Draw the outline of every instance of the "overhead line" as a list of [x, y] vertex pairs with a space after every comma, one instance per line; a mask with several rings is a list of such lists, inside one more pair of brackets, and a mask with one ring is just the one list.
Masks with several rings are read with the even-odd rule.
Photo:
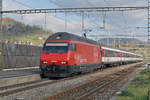
[[148, 7], [146, 6], [142, 6], [144, 7], [95, 7], [81, 8], [63, 8], [49, 9], [33, 9], [19, 10], [11, 10], [1, 11], [2, 14], [5, 13], [21, 14], [26, 14], [41, 13], [49, 13], [64, 12], [94, 12], [109, 11], [128, 11], [135, 10], [148, 9]]
[[32, 8], [32, 7], [26, 4], [16, 0], [12, 0], [19, 4], [23, 6], [28, 8]]

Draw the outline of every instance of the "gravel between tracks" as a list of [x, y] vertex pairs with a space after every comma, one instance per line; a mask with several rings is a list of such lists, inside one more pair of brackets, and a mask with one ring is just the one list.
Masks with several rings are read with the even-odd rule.
[[99, 93], [95, 93], [97, 94], [95, 95], [91, 98], [87, 99], [90, 100], [117, 100], [118, 98], [119, 97], [115, 95], [118, 95], [115, 93], [119, 92], [127, 87], [130, 83], [133, 78], [142, 70], [144, 69], [142, 68], [143, 69], [139, 68], [138, 69], [137, 68], [135, 72], [134, 72], [126, 78], [117, 82], [114, 82], [111, 86], [107, 86], [109, 87], [102, 89], [104, 90], [97, 92]]
[[[127, 68], [130, 66], [126, 65], [125, 66], [119, 67], [117, 67], [105, 69], [102, 71], [100, 71], [96, 73], [83, 75], [83, 76], [68, 80], [64, 81], [56, 82], [58, 83], [48, 85], [41, 87], [26, 91], [15, 94], [8, 96], [4, 97], [0, 97], [0, 100], [41, 100], [47, 97], [55, 94], [61, 91], [72, 88], [80, 84], [87, 82], [87, 81], [95, 79], [97, 77], [102, 77], [106, 75], [111, 73], [116, 72], [125, 68]], [[105, 100], [107, 100], [106, 98]]]

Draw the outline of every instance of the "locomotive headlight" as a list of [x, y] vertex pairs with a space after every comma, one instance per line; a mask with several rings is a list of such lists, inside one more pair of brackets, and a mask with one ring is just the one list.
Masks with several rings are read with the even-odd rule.
[[45, 61], [41, 61], [42, 64], [47, 64], [49, 62]]
[[60, 63], [62, 64], [66, 64], [68, 63], [64, 61], [62, 62]]
[[44, 65], [45, 64], [49, 63], [47, 61], [43, 61]]

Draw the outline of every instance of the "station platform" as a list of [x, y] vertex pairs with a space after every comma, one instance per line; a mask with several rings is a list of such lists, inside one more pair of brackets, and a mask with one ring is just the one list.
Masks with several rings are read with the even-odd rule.
[[11, 85], [22, 83], [26, 82], [39, 80], [41, 79], [40, 76], [40, 69], [37, 67], [33, 68], [25, 69], [11, 69], [0, 71], [0, 87]]

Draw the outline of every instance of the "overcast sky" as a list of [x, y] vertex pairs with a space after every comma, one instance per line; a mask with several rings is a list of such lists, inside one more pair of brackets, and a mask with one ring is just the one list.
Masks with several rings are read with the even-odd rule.
[[[135, 27], [147, 27], [147, 10], [139, 10], [137, 11], [116, 12], [108, 12], [106, 13], [106, 17], [104, 18], [104, 13], [100, 12], [94, 13], [86, 13], [85, 22], [85, 28], [88, 29], [92, 29], [92, 30], [89, 34], [105, 34], [109, 31], [109, 34], [141, 34], [146, 35], [148, 31], [144, 28], [138, 29]], [[147, 0], [3, 0], [3, 10], [25, 9], [42, 8], [60, 8], [79, 7], [96, 7], [117, 6], [147, 6]], [[62, 14], [56, 13], [58, 14], [35, 14], [23, 15], [5, 14], [4, 17], [9, 17], [7, 16], [14, 18], [27, 24], [34, 25], [38, 25], [42, 26], [47, 29], [56, 32], [61, 31], [65, 31], [65, 23], [64, 18], [65, 20], [65, 14], [60, 13]], [[70, 32], [77, 34], [81, 34], [81, 18], [80, 14], [74, 13], [69, 13], [67, 14], [68, 24], [67, 31]], [[106, 30], [102, 29], [99, 29], [99, 27], [103, 27], [103, 18], [106, 21], [105, 26], [106, 26]], [[142, 40], [146, 40], [146, 38], [139, 38]], [[46, 19], [46, 24], [45, 22]]]

